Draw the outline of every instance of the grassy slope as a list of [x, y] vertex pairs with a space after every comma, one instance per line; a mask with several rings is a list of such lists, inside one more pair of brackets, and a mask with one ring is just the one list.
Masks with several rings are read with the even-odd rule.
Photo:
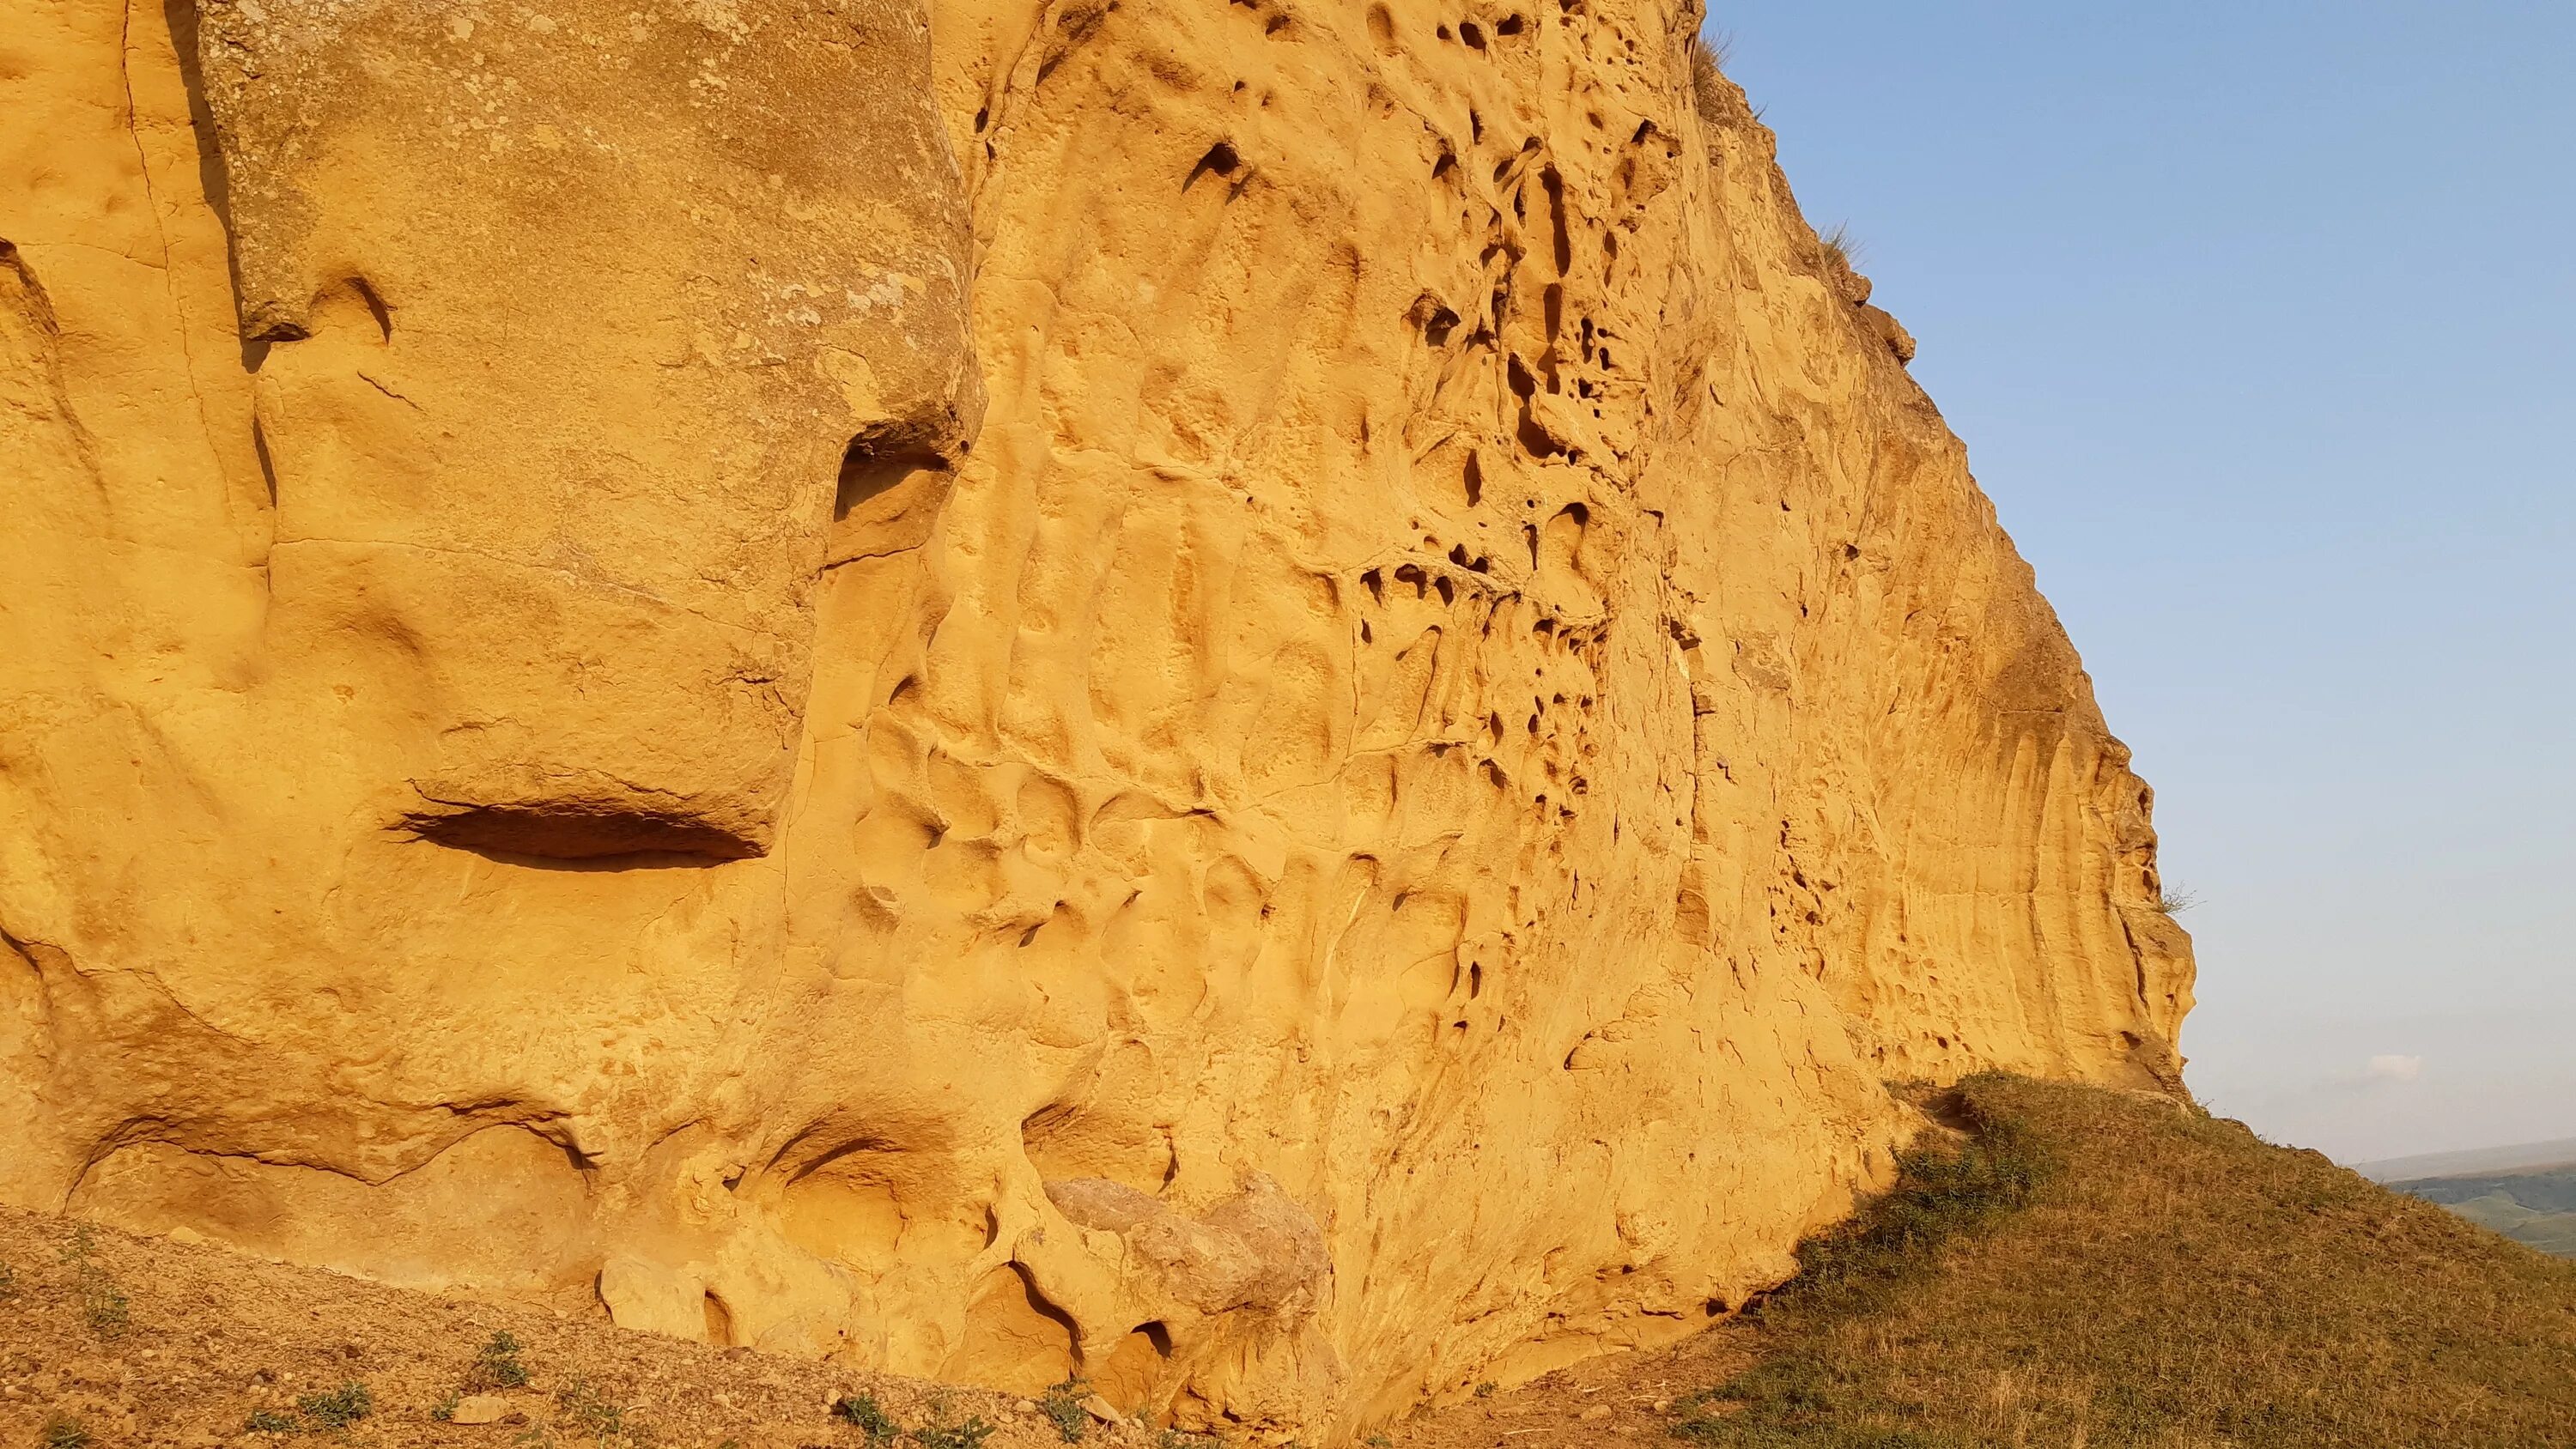
[[1973, 1128], [1966, 1159], [1928, 1151], [1910, 1165], [1908, 1186], [1861, 1228], [1809, 1248], [1810, 1271], [1762, 1309], [1753, 1369], [1678, 1406], [1674, 1432], [1709, 1445], [1924, 1449], [1977, 1445], [2296, 1446], [2576, 1446], [2576, 1267], [2509, 1242], [2426, 1203], [2381, 1189], [2313, 1154], [2266, 1146], [2243, 1128], [2155, 1099], [1991, 1077], [1964, 1084], [1953, 1103]]

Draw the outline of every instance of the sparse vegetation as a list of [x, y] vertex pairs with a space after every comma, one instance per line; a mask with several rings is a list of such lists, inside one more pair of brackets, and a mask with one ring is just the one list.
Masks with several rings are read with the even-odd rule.
[[345, 1429], [371, 1415], [374, 1410], [373, 1395], [366, 1384], [355, 1381], [345, 1381], [333, 1389], [304, 1396], [297, 1401], [298, 1411], [314, 1428], [332, 1430]]
[[2200, 902], [2198, 896], [2190, 892], [2161, 887], [2150, 908], [2162, 914], [2172, 916], [2190, 910]]
[[122, 1333], [130, 1324], [130, 1299], [95, 1257], [95, 1239], [89, 1226], [77, 1226], [59, 1253], [60, 1262], [73, 1271], [75, 1291], [81, 1304], [85, 1322], [101, 1337], [112, 1338]]
[[432, 1408], [431, 1417], [434, 1421], [444, 1423], [452, 1421], [456, 1410], [461, 1403], [462, 1397], [460, 1393], [451, 1391]]
[[1722, 34], [1713, 41], [1705, 32], [1692, 36], [1688, 44], [1689, 69], [1694, 108], [1704, 123], [1716, 125], [1725, 114], [1725, 82], [1723, 73], [1732, 42]]
[[295, 1418], [272, 1410], [262, 1409], [254, 1411], [249, 1415], [245, 1425], [246, 1431], [254, 1433], [285, 1434], [298, 1433], [301, 1426]]
[[833, 1415], [862, 1430], [871, 1446], [880, 1446], [892, 1442], [899, 1434], [899, 1425], [878, 1403], [872, 1395], [862, 1393], [842, 1396], [833, 1406]]
[[2244, 1129], [2164, 1098], [1987, 1076], [1965, 1081], [1946, 1104], [1965, 1139], [1906, 1154], [1896, 1190], [1801, 1250], [1801, 1275], [1755, 1309], [1757, 1362], [1728, 1382], [1675, 1404], [1674, 1435], [1714, 1449], [1938, 1449], [2021, 1443], [2305, 1449], [2576, 1444], [2576, 1267], [2522, 1249], [2371, 1184], [2315, 1155], [2267, 1146]]
[[0, 1262], [0, 1301], [15, 1296], [16, 1286], [14, 1269], [8, 1263]]
[[1850, 231], [1848, 223], [1838, 223], [1818, 238], [1830, 268], [1856, 270], [1861, 253], [1861, 247]]
[[1481, 1399], [1491, 1397], [1497, 1390], [1497, 1384], [1492, 1381], [1484, 1381], [1477, 1384], [1473, 1391], [1474, 1397]]
[[90, 1327], [102, 1336], [111, 1337], [123, 1332], [130, 1323], [130, 1299], [103, 1271], [92, 1275], [85, 1275], [80, 1286], [84, 1315]]
[[918, 1449], [981, 1449], [985, 1441], [994, 1431], [994, 1426], [976, 1416], [970, 1416], [961, 1423], [948, 1423], [945, 1399], [933, 1399], [931, 1421], [911, 1432]]
[[44, 1420], [40, 1433], [41, 1449], [89, 1449], [94, 1438], [80, 1420], [67, 1414], [53, 1413]]
[[628, 1422], [628, 1408], [600, 1393], [584, 1379], [577, 1377], [557, 1394], [557, 1404], [565, 1427], [603, 1446], [640, 1446], [651, 1443], [651, 1432], [643, 1426]]
[[524, 1388], [530, 1384], [531, 1377], [521, 1358], [523, 1344], [507, 1331], [498, 1331], [480, 1348], [466, 1375], [465, 1388], [469, 1393]]
[[1041, 1414], [1049, 1420], [1064, 1443], [1071, 1444], [1080, 1442], [1088, 1429], [1090, 1416], [1080, 1402], [1089, 1389], [1089, 1384], [1074, 1376], [1048, 1389], [1038, 1403]]

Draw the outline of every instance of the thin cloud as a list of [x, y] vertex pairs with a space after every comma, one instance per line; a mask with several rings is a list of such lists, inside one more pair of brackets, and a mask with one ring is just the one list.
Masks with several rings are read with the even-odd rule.
[[2421, 1078], [2424, 1059], [2419, 1055], [2380, 1054], [2370, 1058], [2365, 1069], [2365, 1079], [2372, 1082], [2413, 1083]]

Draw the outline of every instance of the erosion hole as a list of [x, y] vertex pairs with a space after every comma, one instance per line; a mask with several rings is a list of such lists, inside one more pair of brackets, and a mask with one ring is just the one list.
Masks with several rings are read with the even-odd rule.
[[1239, 153], [1229, 141], [1218, 141], [1206, 152], [1186, 178], [1183, 189], [1187, 191], [1202, 175], [1232, 176], [1242, 164]]

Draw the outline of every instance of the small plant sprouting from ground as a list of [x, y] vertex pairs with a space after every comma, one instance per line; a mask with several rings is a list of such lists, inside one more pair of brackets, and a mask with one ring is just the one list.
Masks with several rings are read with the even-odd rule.
[[104, 1337], [113, 1337], [123, 1332], [130, 1322], [130, 1301], [125, 1293], [101, 1271], [83, 1278], [81, 1292], [84, 1314], [91, 1328]]
[[524, 1346], [509, 1331], [497, 1331], [480, 1349], [466, 1376], [466, 1389], [471, 1392], [526, 1388], [532, 1380], [520, 1356]]
[[2169, 887], [2160, 887], [2157, 894], [2150, 904], [2152, 909], [2161, 914], [2171, 916], [2190, 910], [2199, 903], [2199, 897], [2194, 893], [2176, 890]]
[[833, 1406], [834, 1416], [862, 1430], [871, 1446], [882, 1446], [890, 1443], [899, 1435], [899, 1425], [878, 1403], [873, 1395], [862, 1393], [842, 1396]]
[[627, 1422], [628, 1407], [616, 1403], [590, 1386], [586, 1379], [576, 1378], [557, 1395], [557, 1403], [567, 1427], [603, 1446], [619, 1445], [634, 1446], [651, 1443], [651, 1434], [645, 1427]]
[[103, 1266], [94, 1260], [95, 1241], [89, 1226], [76, 1226], [68, 1243], [59, 1252], [59, 1261], [73, 1270], [76, 1291], [89, 1327], [103, 1338], [121, 1334], [130, 1323], [130, 1300]]
[[0, 1301], [15, 1296], [16, 1289], [14, 1269], [5, 1262], [0, 1262]]
[[451, 1391], [432, 1408], [431, 1417], [434, 1421], [443, 1423], [451, 1422], [462, 1398], [462, 1394]]
[[1718, 124], [1726, 111], [1723, 72], [1732, 42], [1722, 34], [1713, 41], [1703, 33], [1694, 35], [1688, 44], [1691, 89], [1694, 108], [1703, 122], [1712, 125]]
[[370, 1416], [374, 1410], [373, 1394], [363, 1382], [345, 1381], [334, 1389], [304, 1396], [296, 1403], [299, 1411], [316, 1429], [333, 1430], [344, 1429]]
[[88, 1449], [93, 1442], [90, 1432], [77, 1418], [61, 1413], [48, 1415], [42, 1426], [39, 1442], [43, 1449]]
[[944, 1399], [933, 1399], [930, 1422], [911, 1432], [918, 1449], [981, 1449], [985, 1441], [994, 1431], [994, 1427], [979, 1417], [970, 1416], [961, 1423], [950, 1424], [947, 1419], [947, 1406]]
[[1477, 1384], [1473, 1391], [1474, 1397], [1481, 1399], [1489, 1398], [1497, 1391], [1498, 1385], [1492, 1381], [1482, 1381]]
[[1040, 1412], [1049, 1420], [1064, 1443], [1071, 1444], [1080, 1442], [1089, 1427], [1089, 1414], [1080, 1401], [1089, 1390], [1089, 1384], [1078, 1377], [1071, 1377], [1049, 1388], [1039, 1401]]
[[250, 1433], [280, 1435], [345, 1431], [373, 1414], [375, 1406], [371, 1390], [361, 1382], [347, 1380], [334, 1389], [304, 1396], [296, 1402], [300, 1418], [270, 1409], [255, 1410], [248, 1417], [244, 1428]]
[[94, 1252], [95, 1242], [92, 1230], [86, 1225], [79, 1225], [74, 1227], [68, 1240], [58, 1251], [58, 1261], [67, 1266], [75, 1267], [89, 1260]]

